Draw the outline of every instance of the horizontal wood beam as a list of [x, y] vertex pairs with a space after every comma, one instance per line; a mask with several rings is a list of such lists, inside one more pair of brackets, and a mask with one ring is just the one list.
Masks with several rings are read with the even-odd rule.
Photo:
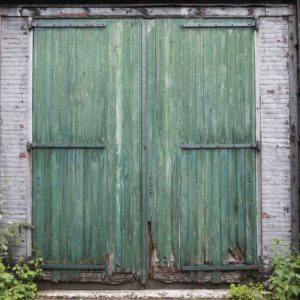
[[250, 265], [236, 264], [233, 264], [229, 265], [223, 265], [217, 266], [207, 265], [183, 266], [181, 269], [184, 271], [228, 271], [247, 270], [259, 270], [260, 267], [257, 265]]
[[98, 28], [102, 29], [106, 28], [106, 25], [104, 24], [93, 24], [89, 23], [83, 24], [71, 22], [67, 24], [58, 24], [60, 23], [54, 24], [56, 23], [50, 24], [44, 24], [32, 22], [31, 27], [36, 28], [56, 28], [60, 29], [67, 28]]
[[59, 270], [104, 270], [106, 269], [105, 265], [78, 265], [56, 264], [44, 264], [42, 267], [42, 269]]
[[246, 22], [236, 22], [232, 23], [226, 22], [222, 22], [215, 20], [211, 20], [211, 22], [205, 22], [201, 23], [191, 22], [181, 24], [180, 27], [184, 29], [188, 29], [207, 28], [216, 28], [214, 29], [223, 28], [256, 28], [257, 26], [255, 21], [251, 20], [250, 20]]
[[38, 148], [53, 149], [104, 149], [107, 147], [103, 144], [41, 144], [27, 143], [27, 150], [29, 151], [32, 149]]
[[187, 144], [181, 145], [181, 149], [184, 150], [188, 150], [207, 149], [259, 149], [259, 147], [258, 143], [254, 143], [256, 144]]

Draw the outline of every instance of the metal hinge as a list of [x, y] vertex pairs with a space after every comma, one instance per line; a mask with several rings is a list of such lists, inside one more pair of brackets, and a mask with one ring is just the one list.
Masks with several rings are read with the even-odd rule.
[[91, 23], [93, 22], [80, 23], [76, 20], [71, 20], [64, 22], [60, 22], [59, 20], [56, 22], [43, 22], [35, 21], [31, 19], [31, 20], [29, 24], [29, 29], [36, 28], [53, 28], [57, 29], [70, 28], [97, 28], [102, 29], [106, 28], [106, 25], [102, 22], [98, 22]]
[[190, 22], [182, 23], [181, 22], [180, 27], [184, 29], [185, 28], [216, 28], [214, 29], [223, 28], [245, 28], [250, 27], [256, 29], [257, 29], [257, 24], [256, 20], [252, 20], [236, 22], [232, 22], [232, 23], [224, 21], [209, 19], [211, 20], [205, 20], [205, 22]]
[[103, 144], [45, 144], [36, 144], [28, 142], [27, 143], [27, 150], [28, 152], [35, 148], [50, 149], [104, 149], [107, 147]]
[[260, 146], [258, 142], [254, 144], [185, 144], [181, 145], [181, 149], [184, 150], [211, 149], [255, 149], [258, 151], [260, 150]]

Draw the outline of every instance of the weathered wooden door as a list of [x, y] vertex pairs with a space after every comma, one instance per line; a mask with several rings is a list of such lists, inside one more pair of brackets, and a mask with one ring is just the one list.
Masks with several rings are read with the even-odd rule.
[[33, 205], [34, 239], [38, 254], [44, 258], [45, 267], [56, 271], [52, 272], [52, 279], [77, 278], [81, 270], [103, 271], [103, 277], [116, 271], [141, 274], [141, 220], [140, 216], [141, 204], [141, 78], [141, 20], [81, 20], [39, 20], [34, 22], [33, 103]]
[[38, 254], [44, 258], [46, 268], [53, 269], [52, 276], [53, 280], [78, 278], [81, 270], [99, 270], [103, 280], [114, 281], [113, 274], [119, 274], [118, 281], [152, 278], [165, 281], [206, 281], [205, 270], [212, 274], [209, 280], [221, 282], [221, 271], [252, 268], [257, 262], [256, 219], [256, 162], [254, 50], [253, 20], [220, 20], [144, 19], [83, 20], [40, 20], [34, 23], [33, 114], [33, 203], [34, 237]]
[[[147, 49], [146, 55], [147, 87], [146, 99], [147, 103], [147, 146], [148, 202], [147, 219], [151, 233], [152, 277], [168, 281], [205, 281], [203, 271], [222, 271], [249, 267], [256, 264], [256, 175], [255, 85], [254, 70], [254, 37], [253, 22], [248, 20], [172, 20], [148, 20], [145, 25]], [[221, 272], [213, 272], [212, 280], [216, 282], [221, 280]]]

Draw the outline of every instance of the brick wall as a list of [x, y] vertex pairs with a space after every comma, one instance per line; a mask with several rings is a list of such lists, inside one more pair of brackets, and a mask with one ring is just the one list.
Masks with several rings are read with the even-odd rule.
[[287, 18], [281, 17], [268, 17], [260, 19], [258, 44], [259, 52], [259, 69], [261, 105], [261, 167], [262, 233], [262, 257], [265, 262], [269, 260], [270, 248], [273, 238], [279, 238], [286, 244], [290, 246], [291, 242], [291, 206], [290, 143], [289, 81], [289, 75], [288, 22]]
[[[257, 115], [260, 120], [261, 152], [260, 156], [261, 160], [261, 181], [260, 185], [262, 217], [259, 221], [262, 231], [261, 242], [262, 256], [265, 262], [269, 262], [270, 248], [273, 238], [280, 238], [289, 246], [291, 242], [291, 207], [290, 140], [289, 136], [290, 132], [289, 90], [288, 23], [287, 17], [273, 17], [267, 16], [269, 9], [264, 16], [260, 17], [257, 44], [257, 67], [258, 93], [260, 97], [260, 107], [257, 111]], [[5, 218], [12, 220], [26, 220], [30, 213], [30, 177], [28, 157], [26, 150], [28, 127], [31, 121], [28, 117], [28, 42], [27, 19], [19, 17], [3, 18], [1, 24], [1, 46], [0, 51], [1, 73], [1, 146], [0, 151], [1, 192], [4, 202]], [[213, 16], [231, 14], [235, 16], [239, 15], [237, 9], [228, 8], [229, 14], [225, 9], [211, 8], [210, 12]], [[23, 256], [26, 252], [26, 242], [19, 252]], [[258, 8], [257, 12], [263, 12], [262, 8]], [[28, 243], [31, 243], [28, 234]]]
[[[27, 190], [28, 176], [28, 165], [26, 149], [28, 121], [28, 44], [27, 19], [23, 18], [1, 18], [1, 28], [0, 69], [1, 87], [0, 91], [1, 101], [1, 124], [0, 172], [0, 187], [3, 203], [3, 210], [6, 219], [17, 221], [26, 221], [28, 214], [27, 208], [30, 197]], [[24, 245], [17, 250], [17, 255], [26, 255], [26, 234], [23, 234], [24, 240]]]

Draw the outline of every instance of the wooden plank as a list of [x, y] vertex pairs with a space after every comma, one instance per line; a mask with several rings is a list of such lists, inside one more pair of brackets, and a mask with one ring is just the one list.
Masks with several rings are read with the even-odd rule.
[[140, 277], [141, 269], [141, 234], [146, 235], [146, 230], [142, 232], [141, 221], [141, 200], [142, 196], [141, 175], [141, 157], [142, 147], [141, 140], [142, 130], [141, 126], [142, 122], [141, 117], [141, 105], [142, 101], [141, 96], [141, 53], [141, 20], [137, 19], [131, 21], [131, 39], [132, 47], [131, 52], [132, 62], [131, 66], [132, 78], [131, 104], [130, 111], [131, 116], [130, 121], [130, 135], [126, 137], [129, 141], [130, 137], [135, 137], [131, 141], [128, 151], [130, 154], [131, 170], [130, 187], [129, 192], [132, 198], [132, 209], [131, 213], [132, 227], [132, 247], [131, 254], [132, 252], [131, 271], [139, 275]]
[[[99, 72], [96, 86], [99, 90], [97, 94], [98, 100], [97, 110], [94, 110], [96, 118], [102, 116], [99, 121], [98, 131], [99, 137], [99, 141], [104, 144], [108, 144], [108, 127], [111, 126], [108, 116], [109, 116], [108, 105], [108, 63], [107, 59], [108, 55], [108, 31], [101, 31], [101, 34], [97, 34], [98, 39], [99, 37], [97, 48], [99, 52], [97, 56], [99, 60], [99, 69], [103, 71]], [[97, 262], [105, 263], [105, 257], [108, 252], [107, 245], [107, 224], [111, 216], [107, 215], [107, 211], [109, 198], [108, 191], [108, 182], [109, 178], [108, 171], [108, 152], [111, 149], [105, 149], [107, 150], [97, 154], [97, 158], [99, 159], [99, 164], [97, 170], [98, 176], [97, 178], [99, 183], [96, 188], [98, 203], [98, 214], [97, 220], [99, 220], [99, 227], [94, 229], [98, 231], [96, 235], [98, 237], [100, 245], [97, 251]]]
[[[75, 192], [76, 182], [76, 150], [68, 150], [68, 162], [67, 166], [68, 176], [68, 191], [67, 202], [68, 208], [74, 208], [67, 210], [66, 218], [66, 222], [65, 226], [67, 226], [68, 232], [67, 248], [68, 250], [68, 258], [67, 260], [69, 264], [76, 264], [76, 256], [75, 252], [76, 246], [76, 229], [75, 225], [76, 211], [75, 206], [76, 208], [76, 196]], [[71, 109], [71, 104], [70, 107]]]
[[[81, 63], [77, 63], [76, 68], [76, 80], [77, 86], [75, 89], [76, 94], [73, 95], [75, 108], [74, 114], [75, 122], [75, 142], [84, 144], [86, 141], [86, 123], [84, 119], [85, 111], [87, 108], [82, 101], [85, 99], [85, 86], [86, 82], [85, 75], [85, 55], [83, 52], [85, 45], [84, 31], [76, 29], [76, 50], [75, 54], [77, 62], [83, 62]], [[80, 149], [76, 149], [75, 160], [76, 167], [75, 168], [76, 179], [75, 186], [75, 225], [75, 258], [76, 264], [84, 264], [84, 150]]]
[[[105, 144], [51, 144], [39, 144], [31, 143], [33, 144], [29, 144], [28, 147], [30, 149], [38, 148], [63, 149], [79, 149], [77, 148], [84, 149], [103, 149], [106, 147]], [[68, 120], [68, 117], [67, 114], [65, 119]]]
[[[248, 144], [185, 144], [181, 145], [181, 149], [184, 150], [207, 149], [248, 149], [246, 148], [258, 149], [258, 144], [256, 143], [250, 143]], [[225, 123], [223, 126], [223, 123], [221, 129], [224, 125], [225, 128]]]
[[[180, 262], [182, 266], [188, 264], [188, 258], [187, 254], [189, 245], [187, 228], [188, 218], [188, 153], [182, 153], [180, 157], [180, 167], [181, 171], [180, 178], [181, 191], [180, 198]], [[181, 135], [181, 142], [188, 142], [188, 103], [187, 98], [188, 93], [187, 89], [188, 87], [187, 83], [188, 75], [188, 48], [182, 45], [187, 45], [188, 39], [188, 32], [183, 30], [180, 34], [180, 73], [182, 78], [179, 84], [181, 88], [180, 92], [181, 114], [181, 125], [180, 129]]]
[[165, 129], [164, 125], [165, 115], [166, 114], [164, 102], [165, 98], [164, 79], [165, 68], [164, 47], [164, 20], [158, 20], [156, 28], [156, 46], [157, 44], [156, 52], [157, 58], [156, 65], [157, 67], [156, 72], [157, 76], [156, 85], [157, 86], [156, 93], [158, 107], [157, 112], [157, 148], [158, 146], [157, 159], [156, 177], [157, 185], [157, 204], [156, 208], [157, 228], [157, 254], [160, 261], [160, 266], [164, 266], [164, 257], [165, 253], [164, 251], [166, 231], [165, 230], [165, 222], [162, 216], [166, 213], [164, 210], [164, 202], [160, 199], [165, 199], [166, 195], [166, 184], [158, 179], [164, 176], [165, 168], [164, 164], [165, 160]]
[[[196, 60], [195, 64], [196, 72], [195, 88], [196, 90], [195, 94], [196, 130], [195, 142], [204, 143], [205, 133], [204, 131], [205, 127], [205, 110], [204, 87], [204, 53], [203, 49], [204, 45], [204, 35], [202, 31], [196, 34], [195, 38]], [[196, 224], [197, 248], [195, 260], [195, 264], [200, 265], [204, 265], [205, 255], [205, 218], [204, 214], [205, 208], [205, 201], [204, 182], [205, 178], [204, 169], [204, 163], [205, 153], [199, 151], [196, 156], [196, 215], [197, 220]], [[204, 282], [204, 272], [196, 272], [200, 282]]]
[[[220, 52], [220, 60], [219, 75], [220, 79], [219, 112], [219, 116], [220, 124], [218, 132], [219, 132], [218, 140], [224, 143], [228, 142], [228, 132], [230, 127], [229, 123], [230, 121], [228, 105], [228, 34], [228, 29], [224, 30], [220, 30], [219, 42]], [[220, 233], [221, 246], [220, 253], [220, 264], [228, 264], [228, 253], [229, 245], [228, 241], [229, 231], [229, 224], [228, 220], [229, 214], [229, 179], [228, 152], [231, 151], [226, 149], [219, 152], [220, 166], [220, 208], [221, 212], [220, 219], [221, 228]]]
[[[140, 191], [140, 187], [136, 180], [136, 167], [141, 166], [135, 162], [139, 160], [141, 149], [139, 145], [136, 149], [136, 145], [140, 142], [141, 133], [138, 129], [136, 133], [134, 124], [136, 120], [136, 128], [140, 128], [139, 116], [135, 121], [135, 108], [140, 106], [140, 102], [135, 103], [135, 99], [141, 101], [141, 86], [137, 80], [136, 71], [135, 66], [139, 69], [138, 73], [141, 73], [140, 62], [139, 58], [141, 49], [138, 46], [139, 42], [135, 40], [136, 37], [141, 38], [141, 35], [137, 31], [137, 20], [132, 20], [126, 23], [124, 34], [127, 43], [123, 45], [123, 60], [129, 62], [124, 64], [124, 73], [130, 73], [125, 84], [125, 77], [124, 80], [124, 85], [128, 86], [126, 97], [124, 94], [124, 117], [127, 131], [121, 132], [125, 139], [130, 136], [135, 136], [135, 140], [128, 139], [124, 144], [126, 151], [122, 159], [127, 163], [128, 167], [124, 166], [124, 172], [126, 172], [128, 181], [124, 182], [126, 189], [124, 189], [124, 196], [127, 206], [125, 218], [129, 220], [125, 222], [126, 224], [127, 234], [125, 231], [123, 236], [124, 250], [124, 265], [126, 266], [126, 270], [130, 270], [131, 268], [135, 268], [135, 260], [137, 252], [137, 247], [134, 235], [134, 225], [137, 220], [133, 220], [136, 213], [136, 199], [137, 195]], [[126, 254], [130, 252], [129, 256]]]
[[[53, 33], [47, 31], [43, 33], [45, 44], [45, 56], [43, 61], [45, 64], [39, 62], [44, 70], [44, 81], [42, 85], [44, 95], [40, 98], [36, 98], [36, 102], [39, 101], [44, 104], [41, 107], [42, 113], [37, 115], [42, 118], [43, 125], [41, 128], [38, 123], [36, 129], [38, 132], [40, 128], [41, 139], [37, 139], [38, 142], [50, 141], [51, 130], [49, 125], [51, 124], [51, 114], [53, 110], [52, 104], [53, 92], [53, 68], [45, 68], [45, 65], [48, 64], [52, 65], [53, 61], [53, 49], [52, 45]], [[45, 194], [44, 198], [45, 204], [45, 218], [43, 226], [39, 228], [43, 228], [45, 233], [45, 240], [44, 244], [45, 252], [45, 260], [52, 261], [52, 237], [51, 233], [52, 227], [48, 225], [52, 223], [52, 200], [51, 174], [52, 174], [51, 167], [51, 154], [45, 151], [44, 172], [45, 180], [43, 183], [45, 186]], [[44, 98], [44, 102], [39, 100]]]
[[80, 28], [84, 29], [95, 28], [105, 29], [107, 21], [102, 19], [73, 19], [67, 18], [63, 19], [48, 19], [44, 18], [46, 19], [35, 19], [32, 23], [32, 27], [47, 28], [52, 28], [56, 29], [61, 28], [63, 29], [68, 28], [66, 29], [73, 28]]
[[[68, 30], [63, 30], [61, 33], [61, 51], [60, 53], [61, 73], [60, 77], [61, 81], [61, 98], [60, 121], [60, 132], [63, 141], [69, 141], [69, 134], [70, 130], [69, 125], [70, 124], [69, 119], [70, 118], [69, 113], [69, 34]], [[60, 211], [62, 216], [66, 216], [69, 210], [68, 201], [68, 151], [63, 151], [60, 155], [61, 161], [60, 172], [61, 180], [61, 194]], [[65, 218], [60, 218], [60, 254], [60, 262], [64, 264], [68, 263], [68, 229]]]
[[180, 132], [181, 118], [181, 114], [180, 109], [181, 105], [180, 100], [180, 85], [176, 83], [180, 82], [180, 39], [181, 41], [180, 31], [178, 31], [178, 20], [172, 22], [171, 27], [172, 44], [171, 47], [172, 56], [171, 63], [171, 72], [172, 78], [171, 85], [171, 98], [172, 134], [173, 138], [172, 143], [173, 150], [171, 184], [171, 205], [172, 247], [173, 258], [175, 266], [180, 266], [180, 208], [180, 150], [175, 145], [180, 144], [181, 140]]
[[164, 57], [165, 65], [165, 70], [162, 76], [164, 84], [163, 88], [165, 93], [162, 93], [164, 108], [165, 116], [164, 114], [165, 144], [164, 159], [163, 163], [164, 167], [165, 187], [164, 202], [164, 213], [165, 215], [164, 220], [165, 224], [164, 241], [164, 256], [168, 267], [170, 264], [170, 260], [172, 252], [172, 244], [171, 211], [171, 185], [172, 171], [173, 149], [172, 145], [173, 141], [172, 128], [173, 127], [171, 111], [172, 105], [172, 98], [171, 94], [172, 82], [172, 71], [171, 67], [172, 59], [172, 20], [166, 19], [163, 26], [163, 41], [162, 45], [164, 48], [162, 52]]
[[[51, 154], [50, 159], [51, 177], [49, 176], [50, 182], [50, 186], [52, 190], [51, 198], [49, 197], [51, 208], [52, 213], [51, 218], [51, 247], [51, 261], [55, 262], [59, 262], [60, 258], [59, 243], [59, 230], [60, 208], [60, 184], [59, 167], [60, 163], [59, 158], [59, 154], [54, 150]], [[52, 272], [52, 280], [57, 281], [59, 277], [59, 272]]]
[[[212, 186], [211, 210], [210, 211], [212, 220], [211, 224], [212, 238], [212, 243], [211, 247], [212, 253], [212, 260], [213, 264], [218, 265], [220, 264], [221, 237], [220, 226], [221, 213], [220, 192], [220, 157], [219, 152], [213, 152], [211, 161], [212, 175], [210, 182]], [[220, 53], [219, 55], [220, 47], [220, 30], [218, 29], [212, 31], [212, 63], [211, 67], [212, 79], [211, 84], [212, 93], [211, 130], [209, 133], [211, 141], [215, 143], [220, 140], [220, 103], [219, 99], [220, 95]], [[212, 272], [212, 283], [218, 283], [220, 279], [220, 272]]]
[[[151, 36], [149, 32], [151, 29], [149, 21], [141, 22], [141, 147], [141, 172], [142, 176], [141, 181], [141, 252], [141, 280], [144, 285], [147, 282], [149, 277], [149, 271], [150, 267], [149, 260], [152, 250], [148, 244], [151, 245], [151, 225], [149, 226], [152, 213], [152, 206], [149, 200], [148, 194], [149, 190], [148, 183], [148, 163], [147, 159], [148, 151], [147, 146], [148, 142], [147, 129], [147, 113], [146, 115], [148, 101], [147, 79], [146, 73], [148, 68], [148, 62], [147, 41]], [[150, 55], [153, 53], [151, 48], [150, 50]]]
[[[255, 178], [255, 152], [247, 150], [249, 151], [245, 151], [245, 189], [246, 223], [246, 262], [251, 264], [256, 262], [256, 220], [255, 216], [256, 212], [255, 197], [256, 192], [253, 177]], [[253, 122], [253, 115], [255, 115], [255, 94], [253, 91], [253, 76], [254, 54], [253, 32], [249, 30], [244, 30], [244, 57], [248, 59], [244, 59], [245, 81], [244, 86], [245, 92], [245, 116], [244, 120], [245, 132], [245, 139], [255, 141], [255, 122]]]
[[[115, 134], [116, 126], [115, 128], [116, 120], [116, 88], [115, 90], [116, 83], [114, 74], [116, 73], [116, 43], [115, 39], [116, 33], [116, 20], [111, 20], [108, 28], [107, 39], [108, 50], [107, 55], [108, 70], [107, 79], [107, 98], [111, 100], [108, 103], [108, 120], [110, 120], [108, 128], [108, 166], [107, 174], [109, 174], [108, 183], [108, 193], [107, 216], [108, 220], [115, 220], [116, 217], [115, 212], [115, 172], [116, 156]], [[115, 222], [107, 222], [107, 271], [110, 275], [114, 270], [115, 265], [114, 256], [114, 251], [115, 247], [114, 243], [115, 239]]]
[[[68, 229], [68, 239], [67, 243], [68, 255], [68, 264], [76, 264], [76, 228], [75, 224], [76, 220], [76, 147], [67, 151], [68, 155], [68, 163], [67, 167], [68, 171], [68, 195], [67, 199], [68, 207], [71, 207], [75, 209], [68, 209], [66, 217], [66, 225]], [[69, 81], [68, 106], [69, 122], [68, 129], [69, 127], [68, 137], [67, 141], [71, 144], [74, 144], [76, 140], [76, 99], [77, 77], [77, 38], [76, 29], [69, 29], [68, 31], [69, 35], [68, 39], [69, 49], [69, 69], [68, 67]], [[70, 270], [67, 280], [69, 280], [76, 276], [76, 273]]]
[[[162, 102], [163, 97], [162, 93], [164, 92], [163, 85], [163, 75], [165, 66], [164, 65], [162, 39], [163, 29], [163, 20], [156, 20], [156, 67], [157, 65], [156, 74], [156, 102], [157, 106], [156, 111], [156, 137], [155, 135], [157, 151], [155, 151], [156, 155], [156, 171], [155, 178], [156, 184], [157, 200], [155, 210], [156, 222], [156, 226], [155, 230], [157, 231], [156, 243], [156, 247], [157, 255], [160, 260], [161, 266], [164, 255], [164, 223], [162, 220], [162, 214], [164, 214], [163, 208], [163, 201], [160, 200], [164, 198], [165, 187], [159, 179], [159, 178], [164, 177], [164, 168], [162, 164], [164, 160], [163, 153], [164, 144], [161, 142], [164, 138], [164, 126], [163, 122], [164, 118], [164, 112]], [[159, 127], [162, 130], [158, 130]]]
[[84, 155], [83, 150], [76, 150], [75, 159], [76, 166], [75, 171], [76, 176], [75, 181], [76, 179], [75, 186], [75, 225], [74, 223], [75, 229], [75, 258], [76, 264], [83, 264], [83, 258], [84, 252], [83, 254], [84, 239], [83, 241], [84, 235], [84, 218], [83, 214], [84, 208], [84, 193], [83, 189], [84, 171]]
[[[186, 254], [186, 259], [188, 264], [194, 263], [197, 257], [196, 250], [196, 240], [197, 242], [196, 233], [197, 229], [196, 224], [196, 212], [195, 208], [196, 204], [195, 194], [196, 184], [196, 171], [195, 167], [196, 163], [196, 153], [192, 152], [187, 155], [187, 173], [188, 181], [187, 190], [188, 198], [186, 199], [187, 203], [187, 240], [189, 243]], [[196, 58], [195, 51], [195, 32], [189, 30], [187, 40], [187, 60], [187, 99], [186, 97], [187, 104], [187, 108], [186, 115], [188, 124], [187, 133], [187, 140], [194, 142], [196, 141], [196, 124], [195, 120], [197, 119], [196, 114], [195, 91], [196, 90], [195, 83], [196, 78], [195, 75]]]
[[[244, 119], [245, 115], [244, 90], [244, 84], [243, 79], [245, 75], [244, 71], [243, 62], [244, 58], [243, 53], [244, 49], [243, 30], [238, 30], [240, 31], [236, 31], [236, 74], [236, 107], [235, 112], [236, 116], [235, 133], [235, 143], [241, 143], [245, 142], [245, 134]], [[244, 180], [245, 176], [244, 161], [244, 150], [242, 149], [237, 152], [237, 236], [238, 240], [237, 241], [241, 251], [244, 253], [245, 252], [246, 234], [246, 227], [245, 195], [245, 189]]]
[[52, 229], [51, 225], [52, 221], [52, 194], [53, 192], [51, 183], [52, 177], [53, 172], [51, 167], [52, 163], [52, 151], [48, 150], [44, 150], [44, 154], [45, 156], [44, 161], [44, 165], [38, 167], [44, 167], [44, 188], [45, 214], [42, 227], [43, 231], [38, 234], [43, 234], [45, 238], [44, 243], [44, 253], [43, 257], [45, 263], [52, 262], [52, 233], [51, 235]]
[[105, 269], [105, 265], [88, 265], [68, 264], [44, 264], [43, 266], [42, 264], [42, 269], [51, 270], [103, 270]]
[[[116, 224], [115, 231], [115, 265], [123, 265], [124, 261], [121, 262], [122, 240], [122, 225], [124, 221], [122, 214], [122, 210], [124, 198], [124, 181], [122, 180], [123, 176], [122, 172], [123, 172], [122, 164], [123, 164], [122, 156], [123, 152], [123, 140], [122, 129], [124, 120], [123, 109], [124, 111], [123, 95], [123, 91], [124, 87], [122, 51], [123, 49], [123, 37], [125, 30], [125, 24], [120, 20], [116, 20], [115, 26], [114, 40], [116, 49], [114, 58], [116, 66], [115, 72], [115, 84], [114, 88], [116, 91], [115, 99], [116, 129], [115, 135], [116, 137], [116, 162], [115, 169], [116, 175], [115, 202], [115, 220]], [[127, 235], [128, 239], [130, 239], [129, 233]]]
[[[33, 228], [32, 233], [33, 245], [35, 244], [37, 248], [37, 240], [38, 236], [37, 225], [37, 203], [36, 195], [37, 191], [36, 174], [37, 168], [36, 159], [36, 155], [34, 152], [32, 155], [32, 222]], [[33, 41], [33, 78], [37, 75], [38, 71], [38, 63], [37, 65], [38, 57], [38, 31], [35, 31]], [[36, 139], [36, 133], [35, 126], [37, 119], [38, 114], [35, 112], [39, 110], [37, 105], [33, 100], [32, 109], [32, 114], [33, 130], [32, 135], [33, 139]], [[37, 81], [33, 79], [32, 96], [34, 100], [38, 91], [38, 86]]]
[[[227, 135], [229, 143], [234, 143], [235, 135], [234, 129], [236, 124], [235, 103], [236, 91], [235, 87], [236, 73], [235, 58], [236, 48], [236, 44], [235, 40], [236, 36], [236, 31], [233, 29], [229, 29], [227, 33], [228, 35], [228, 54], [227, 52], [228, 60], [228, 95], [227, 93], [228, 101], [228, 106], [227, 108], [229, 117], [228, 124], [228, 130]], [[237, 228], [236, 205], [237, 198], [236, 191], [236, 151], [229, 151], [228, 156], [228, 180], [229, 178], [228, 187], [229, 198], [228, 209], [229, 209], [228, 214], [228, 235], [229, 233], [228, 241], [229, 245], [228, 249], [233, 250], [236, 246], [237, 237], [237, 233], [236, 226]]]
[[[258, 174], [259, 170], [257, 167], [257, 163], [258, 159], [257, 153], [252, 152], [252, 194], [251, 213], [251, 217], [250, 217], [252, 229], [252, 239], [253, 237], [252, 247], [253, 259], [254, 263], [258, 263], [258, 231], [259, 227], [257, 222], [260, 217], [258, 214], [257, 206], [259, 200], [257, 196], [258, 195], [257, 190], [258, 189], [257, 184], [257, 179], [260, 178]], [[256, 124], [258, 124], [256, 114], [257, 116], [256, 101], [256, 93], [255, 89], [256, 85], [256, 80], [255, 76], [256, 72], [255, 67], [255, 34], [253, 33], [251, 37], [251, 47], [250, 56], [251, 54], [252, 68], [250, 65], [251, 75], [251, 97], [253, 100], [251, 117], [252, 137], [251, 137], [254, 142], [257, 138]]]
[[[87, 178], [90, 179], [85, 184], [89, 193], [89, 197], [85, 197], [89, 201], [90, 205], [89, 210], [90, 214], [88, 216], [86, 207], [87, 203], [85, 203], [85, 223], [89, 218], [89, 240], [88, 238], [89, 251], [86, 251], [85, 260], [90, 264], [100, 264], [100, 256], [102, 256], [102, 263], [104, 263], [104, 253], [99, 253], [100, 234], [98, 230], [100, 219], [99, 214], [100, 198], [97, 193], [100, 183], [100, 177], [99, 170], [100, 156], [102, 151], [90, 149], [86, 151], [86, 163], [85, 167], [88, 174]], [[100, 83], [99, 76], [100, 64], [99, 66], [100, 55], [98, 46], [99, 44], [99, 36], [102, 35], [95, 30], [88, 29], [89, 35], [86, 43], [90, 46], [89, 51], [85, 52], [92, 58], [88, 61], [88, 65], [87, 67], [90, 71], [87, 77], [90, 95], [91, 103], [88, 108], [87, 114], [88, 122], [88, 130], [89, 134], [87, 137], [87, 143], [101, 141], [101, 137], [99, 133], [99, 128], [101, 123], [101, 119], [96, 114], [99, 110], [101, 96], [99, 96], [99, 85]], [[95, 126], [95, 120], [97, 120], [97, 126]], [[104, 115], [98, 115], [104, 118]]]
[[[52, 107], [52, 113], [50, 117], [51, 126], [49, 126], [50, 132], [50, 141], [56, 141], [61, 142], [62, 138], [60, 124], [61, 107], [60, 107], [62, 83], [61, 64], [61, 31], [54, 30], [52, 34], [52, 67], [53, 71], [52, 85], [53, 91], [52, 98], [50, 102]], [[61, 189], [60, 164], [61, 166], [60, 153], [54, 149], [51, 156], [51, 162], [52, 176], [50, 180], [52, 191], [52, 197], [51, 201], [52, 205], [51, 233], [52, 237], [52, 260], [55, 262], [60, 262], [61, 253], [60, 252], [60, 215]], [[59, 272], [55, 270], [52, 274], [52, 280], [57, 281], [59, 277]]]
[[44, 231], [45, 205], [46, 207], [45, 202], [44, 169], [45, 156], [43, 150], [39, 151], [35, 151], [33, 154], [33, 158], [34, 162], [33, 167], [33, 208], [34, 222], [33, 224], [34, 228], [33, 233], [34, 231], [34, 239], [37, 250], [38, 255], [44, 256], [46, 252], [44, 246], [46, 242], [47, 236], [45, 236]]
[[208, 29], [239, 28], [247, 28], [251, 27], [254, 28], [257, 26], [256, 21], [255, 19], [221, 19], [215, 18], [217, 19], [207, 18], [209, 19], [196, 20], [185, 22], [180, 24], [180, 27], [184, 29], [195, 29], [199, 28]]
[[[212, 167], [211, 163], [212, 155], [212, 151], [205, 150], [204, 161], [204, 171], [205, 177], [204, 182], [205, 198], [205, 209], [204, 213], [205, 217], [205, 264], [212, 264], [212, 255], [213, 251], [212, 246], [212, 223], [211, 207], [212, 189], [212, 185], [210, 181], [212, 177]], [[204, 124], [205, 128], [204, 141], [206, 143], [212, 143], [210, 135], [211, 129], [211, 108], [212, 98], [211, 89], [212, 75], [211, 71], [212, 63], [212, 33], [208, 30], [203, 31], [204, 37], [204, 78], [204, 98], [206, 99], [205, 112], [205, 117]]]
[[[156, 20], [145, 20], [143, 23], [145, 38], [145, 44], [143, 50], [144, 55], [146, 55], [145, 62], [146, 66], [141, 66], [147, 70], [143, 72], [147, 72], [144, 87], [146, 95], [144, 100], [146, 106], [144, 116], [145, 120], [146, 140], [146, 145], [147, 175], [144, 188], [147, 192], [147, 221], [151, 223], [154, 228], [155, 226], [155, 190], [155, 180], [154, 176], [155, 172], [155, 145], [156, 141], [155, 137], [156, 121], [155, 112], [156, 114], [155, 93], [155, 67], [156, 63], [155, 59], [156, 41], [155, 33], [156, 29]], [[152, 233], [155, 234], [154, 230]]]
[[230, 271], [249, 270], [259, 270], [260, 266], [256, 265], [251, 265], [233, 264], [231, 265], [208, 265], [188, 266], [183, 266], [182, 269], [184, 271], [213, 271], [211, 272], [220, 271]]
[[[33, 227], [34, 225], [33, 234], [33, 240], [36, 247], [39, 255], [44, 255], [45, 251], [44, 246], [43, 222], [45, 201], [44, 194], [44, 187], [43, 183], [44, 179], [44, 174], [42, 170], [44, 163], [43, 151], [38, 152], [34, 152], [32, 157], [33, 161], [33, 165], [32, 169], [33, 175], [32, 179], [33, 185]], [[45, 79], [45, 73], [41, 65], [36, 62], [43, 61], [46, 53], [45, 48], [45, 37], [38, 31], [36, 31], [34, 37], [34, 74], [35, 78], [39, 77]], [[44, 128], [43, 118], [38, 118], [37, 112], [42, 111], [43, 103], [41, 102], [34, 102], [33, 109], [33, 124], [38, 128]], [[43, 96], [44, 92], [41, 86], [35, 81], [33, 81], [33, 99], [39, 98]], [[41, 140], [44, 138], [44, 134], [42, 130], [41, 131], [35, 130], [34, 126], [33, 135], [33, 139], [37, 140]]]
[[[133, 30], [134, 22], [128, 20], [123, 22], [122, 43], [121, 49], [122, 49], [121, 57], [122, 61], [120, 68], [122, 72], [122, 81], [123, 89], [122, 105], [120, 113], [122, 114], [122, 129], [120, 129], [120, 135], [122, 138], [122, 155], [120, 158], [122, 165], [121, 167], [122, 177], [123, 178], [120, 193], [122, 193], [123, 215], [123, 219], [122, 221], [124, 228], [121, 234], [122, 242], [122, 266], [124, 270], [129, 271], [132, 266], [132, 262], [134, 258], [133, 253], [134, 252], [133, 245], [133, 238], [132, 234], [133, 228], [133, 220], [132, 216], [133, 212], [133, 200], [132, 189], [129, 184], [133, 179], [132, 149], [130, 149], [133, 145], [133, 141], [126, 138], [133, 135], [132, 126], [132, 113], [131, 109], [132, 105], [133, 94], [132, 92], [134, 88], [132, 66], [134, 60], [132, 53], [134, 45], [133, 44]], [[127, 72], [128, 76], [124, 76]], [[140, 132], [139, 135], [135, 138], [139, 138]]]
[[94, 226], [93, 219], [94, 221], [93, 214], [93, 209], [92, 211], [93, 206], [91, 178], [90, 178], [92, 171], [92, 150], [85, 150], [83, 153], [83, 167], [82, 171], [83, 173], [82, 177], [83, 181], [82, 183], [83, 197], [83, 203], [82, 207], [83, 211], [82, 213], [83, 221], [83, 234], [82, 249], [83, 255], [81, 263], [84, 264], [92, 264], [91, 256], [92, 258], [92, 245], [97, 241], [92, 235], [92, 226]]

